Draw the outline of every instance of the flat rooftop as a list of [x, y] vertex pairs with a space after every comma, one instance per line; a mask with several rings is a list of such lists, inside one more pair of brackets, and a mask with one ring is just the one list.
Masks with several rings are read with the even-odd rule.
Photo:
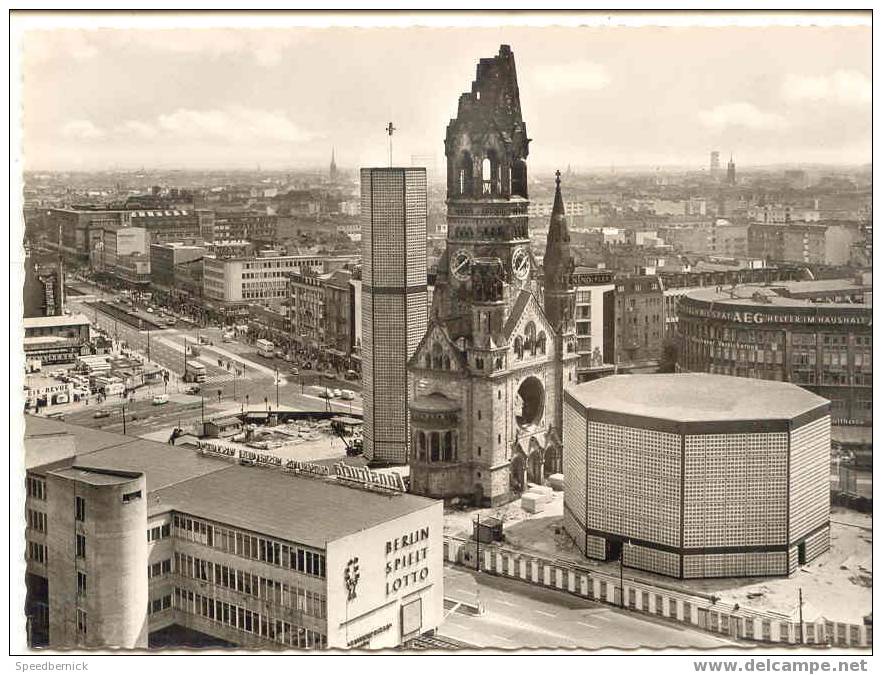
[[107, 485], [113, 485], [126, 483], [139, 476], [139, 474], [132, 472], [121, 472], [101, 470], [95, 470], [90, 467], [85, 467], [76, 466], [49, 471], [50, 474], [98, 486]]
[[384, 493], [342, 485], [332, 481], [297, 476], [272, 468], [248, 467], [227, 463], [227, 468], [150, 493], [152, 501], [157, 498], [168, 509], [186, 513], [318, 548], [324, 548], [326, 543], [426, 508], [438, 501], [403, 493]]
[[785, 291], [795, 295], [803, 295], [810, 296], [814, 294], [822, 294], [839, 292], [854, 293], [868, 291], [872, 291], [872, 285], [858, 284], [851, 279], [822, 279], [824, 280], [803, 281], [776, 282], [774, 286], [783, 288]]
[[586, 408], [644, 417], [684, 422], [783, 420], [790, 419], [828, 404], [827, 400], [790, 383], [699, 373], [678, 374], [614, 375], [566, 388], [567, 392]]
[[431, 506], [438, 501], [403, 493], [387, 493], [343, 485], [330, 480], [302, 477], [276, 469], [240, 465], [227, 460], [201, 454], [190, 448], [94, 430], [36, 416], [26, 416], [25, 446], [26, 457], [45, 449], [45, 443], [27, 443], [28, 438], [74, 437], [76, 452], [41, 466], [30, 460], [25, 464], [37, 473], [89, 471], [145, 474], [149, 499], [148, 514], [154, 515], [174, 510], [321, 549], [329, 542]]
[[[824, 302], [816, 303], [807, 298], [787, 297], [776, 292], [775, 288], [790, 288], [801, 295], [811, 291], [804, 290], [799, 287], [787, 286], [785, 282], [768, 286], [757, 284], [738, 285], [733, 289], [725, 284], [718, 292], [717, 287], [710, 286], [688, 292], [686, 297], [705, 302], [723, 305], [762, 307], [801, 308], [845, 308], [857, 310], [871, 311], [872, 307], [867, 303], [844, 303]], [[824, 291], [819, 288], [814, 292], [821, 295]], [[756, 294], [763, 296], [763, 300], [756, 300]], [[844, 289], [841, 283], [837, 288]], [[858, 286], [853, 288], [858, 291]]]
[[87, 317], [82, 314], [77, 314], [73, 315], [69, 315], [51, 316], [23, 318], [23, 324], [25, 329], [31, 328], [52, 327], [58, 327], [74, 325], [87, 325], [90, 323]]
[[214, 471], [229, 467], [229, 463], [221, 459], [199, 455], [191, 450], [130, 436], [96, 430], [34, 416], [27, 416], [25, 435], [26, 457], [29, 453], [27, 441], [29, 437], [55, 433], [73, 436], [76, 453], [61, 461], [55, 461], [49, 466], [36, 465], [33, 470], [39, 472], [76, 465], [102, 470], [142, 473], [146, 475], [147, 488], [149, 492]]

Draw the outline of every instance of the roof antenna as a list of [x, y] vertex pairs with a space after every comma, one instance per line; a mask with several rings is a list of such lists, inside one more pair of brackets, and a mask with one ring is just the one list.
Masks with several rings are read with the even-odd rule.
[[393, 134], [396, 129], [391, 121], [387, 124], [386, 130], [389, 136], [389, 166], [391, 167], [393, 166], [392, 157], [392, 138]]

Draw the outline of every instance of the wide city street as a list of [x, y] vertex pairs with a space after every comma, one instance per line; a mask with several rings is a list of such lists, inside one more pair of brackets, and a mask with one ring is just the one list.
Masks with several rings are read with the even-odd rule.
[[591, 649], [614, 648], [627, 649], [642, 648], [689, 648], [704, 649], [736, 646], [734, 641], [678, 625], [666, 619], [657, 619], [584, 599], [560, 591], [531, 585], [520, 581], [477, 572], [458, 566], [446, 565], [444, 591], [446, 600], [473, 604], [482, 603], [486, 611], [479, 616], [465, 610], [452, 611], [452, 606], [446, 609], [447, 616], [438, 632], [443, 637], [448, 637], [482, 648], [510, 649], [527, 648], [574, 648]]
[[[171, 375], [168, 385], [156, 385], [142, 394], [136, 394], [136, 403], [126, 408], [135, 413], [140, 426], [158, 427], [174, 423], [174, 419], [201, 414], [204, 397], [206, 415], [213, 414], [220, 409], [231, 411], [235, 408], [262, 406], [269, 408], [284, 406], [306, 411], [331, 411], [343, 414], [362, 414], [360, 383], [329, 377], [324, 373], [303, 369], [292, 375], [292, 364], [280, 358], [267, 358], [258, 354], [255, 347], [241, 339], [231, 342], [223, 342], [223, 330], [218, 327], [199, 327], [180, 320], [175, 326], [143, 331], [111, 316], [90, 301], [94, 299], [109, 301], [113, 296], [91, 285], [79, 284], [81, 288], [88, 287], [89, 302], [77, 300], [77, 296], [70, 296], [69, 305], [72, 311], [83, 314], [114, 340], [148, 358], [150, 362], [169, 371]], [[183, 392], [191, 385], [182, 380], [185, 366], [185, 342], [187, 346], [187, 363], [198, 362], [206, 368], [206, 381], [202, 383], [200, 395], [190, 397]], [[89, 405], [89, 413], [64, 410], [69, 420], [84, 424], [98, 408], [119, 409], [123, 400], [108, 399], [101, 406]], [[167, 392], [171, 399], [169, 404], [151, 409], [146, 400], [139, 407], [137, 397]], [[319, 395], [325, 388], [354, 390], [354, 400], [326, 399]], [[101, 426], [113, 430], [122, 429], [121, 412], [117, 420], [101, 420]], [[148, 321], [155, 321], [156, 317], [141, 310], [134, 313]], [[97, 420], [88, 426], [98, 426]]]

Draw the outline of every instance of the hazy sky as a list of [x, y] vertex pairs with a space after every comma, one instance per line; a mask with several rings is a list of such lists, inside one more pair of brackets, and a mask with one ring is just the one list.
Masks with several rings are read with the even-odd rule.
[[523, 28], [269, 29], [38, 31], [25, 34], [23, 94], [24, 154], [28, 169], [80, 169], [158, 167], [278, 168], [326, 165], [334, 145], [340, 167], [387, 163], [386, 123], [391, 119], [399, 130], [394, 137], [396, 164], [409, 164], [411, 154], [435, 154], [441, 162], [446, 124], [456, 112], [458, 95], [470, 89], [478, 58], [496, 55], [500, 43], [510, 43], [516, 58], [523, 114], [532, 143], [529, 162], [534, 171], [566, 166], [707, 165], [710, 149], [720, 149], [724, 164], [731, 151], [740, 166], [784, 162], [864, 163], [871, 159], [871, 33], [869, 28]]

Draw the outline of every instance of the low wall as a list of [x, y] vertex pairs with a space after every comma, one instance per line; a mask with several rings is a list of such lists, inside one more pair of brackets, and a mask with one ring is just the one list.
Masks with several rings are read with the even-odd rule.
[[479, 561], [476, 542], [456, 537], [444, 536], [444, 561], [477, 569], [479, 562], [481, 571], [563, 591], [594, 601], [621, 606], [624, 591], [624, 606], [631, 610], [650, 614], [728, 637], [762, 643], [816, 645], [864, 648], [872, 646], [872, 626], [828, 621], [803, 622], [804, 639], [800, 640], [800, 624], [782, 614], [761, 612], [726, 603], [702, 594], [689, 594], [626, 578], [623, 585], [617, 575], [587, 569], [566, 561], [546, 559], [493, 545], [481, 544]]

